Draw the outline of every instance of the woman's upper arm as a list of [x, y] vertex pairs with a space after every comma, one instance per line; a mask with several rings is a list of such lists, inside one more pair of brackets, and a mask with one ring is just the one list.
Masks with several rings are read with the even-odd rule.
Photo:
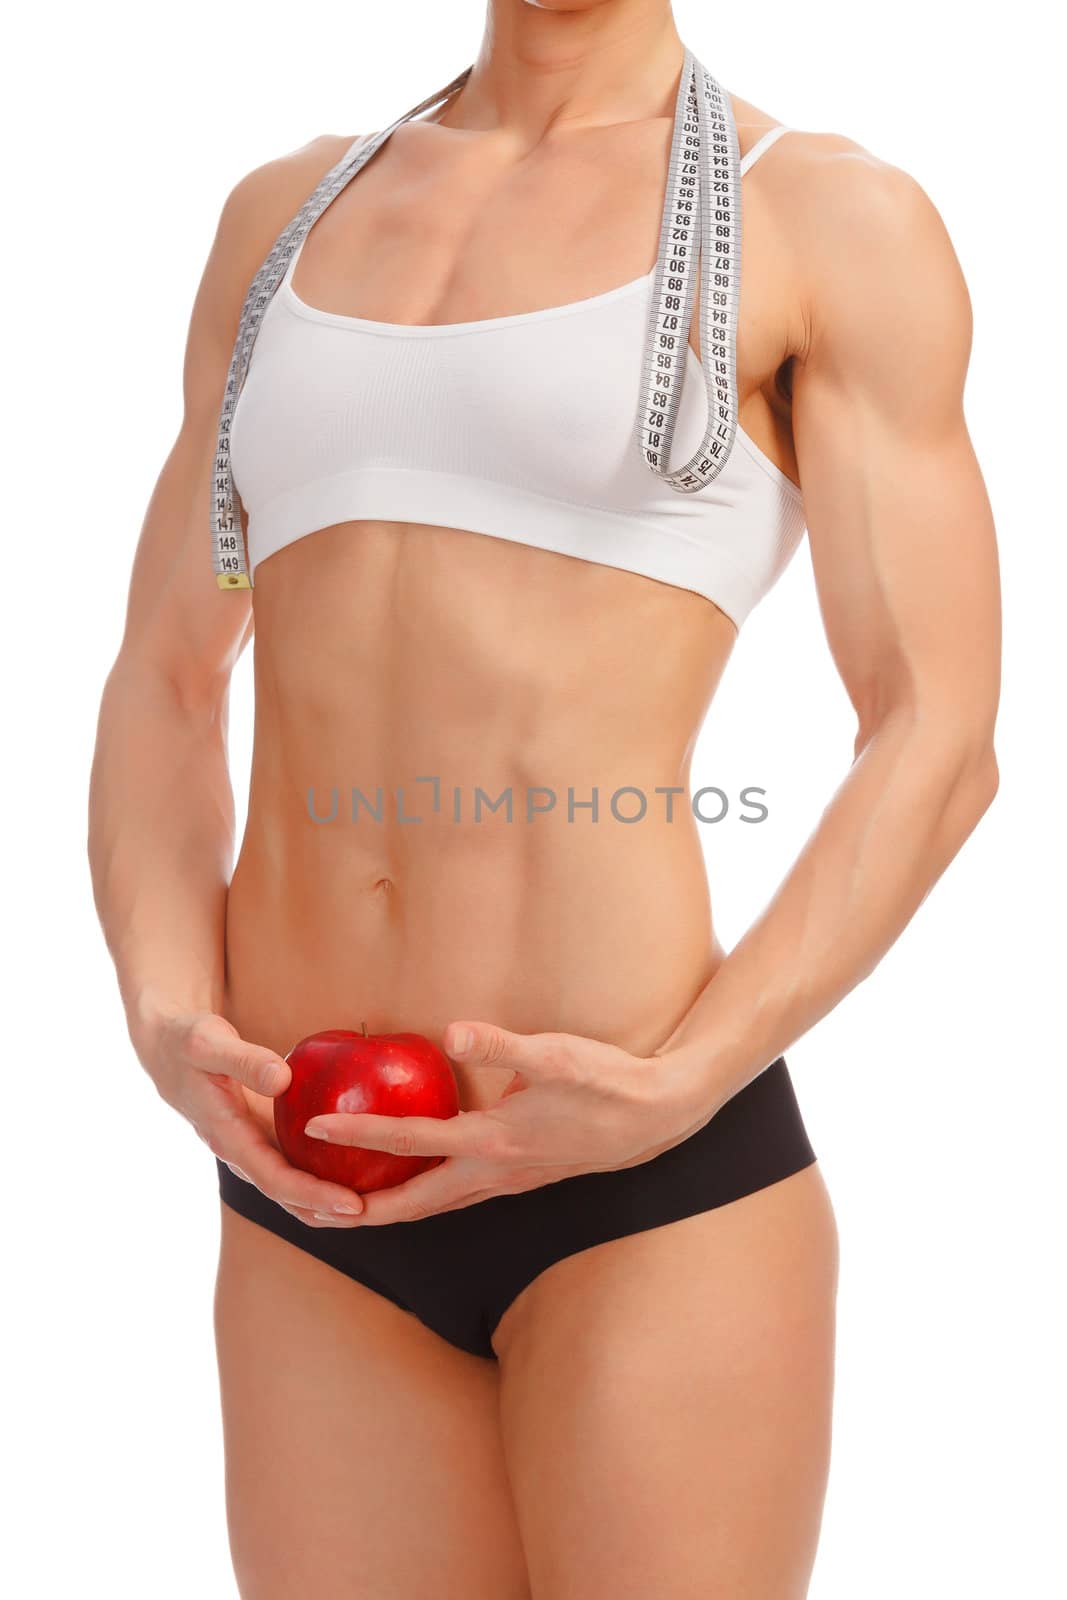
[[982, 746], [990, 742], [999, 687], [999, 581], [994, 527], [986, 490], [965, 423], [963, 395], [971, 342], [971, 304], [958, 262], [938, 211], [914, 179], [843, 140], [827, 140], [811, 155], [806, 170], [803, 234], [805, 345], [794, 366], [793, 424], [817, 589], [831, 651], [859, 717], [861, 745], [889, 711], [902, 708], [939, 735]]
[[132, 567], [121, 659], [135, 658], [139, 669], [150, 665], [166, 674], [184, 695], [196, 698], [220, 694], [252, 629], [252, 609], [248, 590], [221, 591], [216, 584], [211, 558], [210, 498], [220, 410], [243, 303], [250, 284], [279, 233], [351, 140], [328, 134], [242, 177], [226, 199], [195, 297], [187, 335], [183, 373], [183, 415], [179, 432], [158, 476], [144, 518]]

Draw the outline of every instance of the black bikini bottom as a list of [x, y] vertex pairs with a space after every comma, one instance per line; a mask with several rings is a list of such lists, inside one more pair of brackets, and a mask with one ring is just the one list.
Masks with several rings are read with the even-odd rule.
[[725, 1104], [703, 1127], [680, 1143], [635, 1167], [576, 1175], [515, 1195], [503, 1195], [411, 1222], [335, 1228], [310, 1228], [216, 1158], [221, 1199], [237, 1212], [394, 1302], [455, 1346], [495, 1360], [491, 1337], [502, 1315], [519, 1293], [552, 1263], [594, 1245], [676, 1221], [721, 1206], [789, 1176], [815, 1161], [784, 1058], [778, 1058]]

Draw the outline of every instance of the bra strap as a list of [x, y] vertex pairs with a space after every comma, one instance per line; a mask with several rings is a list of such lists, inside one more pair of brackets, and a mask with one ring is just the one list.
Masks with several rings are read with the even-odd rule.
[[787, 125], [779, 124], [770, 128], [754, 143], [741, 160], [740, 170], [743, 175], [784, 133], [791, 131]]

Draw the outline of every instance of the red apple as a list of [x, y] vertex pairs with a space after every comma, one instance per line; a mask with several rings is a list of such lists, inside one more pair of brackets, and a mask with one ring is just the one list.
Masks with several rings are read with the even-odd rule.
[[308, 1137], [303, 1131], [308, 1119], [319, 1114], [367, 1112], [390, 1116], [416, 1115], [446, 1119], [459, 1114], [457, 1087], [447, 1057], [428, 1039], [416, 1033], [373, 1034], [337, 1029], [318, 1032], [297, 1043], [286, 1057], [293, 1076], [286, 1092], [274, 1098], [274, 1121], [280, 1147], [290, 1163], [323, 1179], [345, 1185], [361, 1193], [394, 1186], [441, 1163], [443, 1156], [398, 1156], [382, 1151], [331, 1143]]

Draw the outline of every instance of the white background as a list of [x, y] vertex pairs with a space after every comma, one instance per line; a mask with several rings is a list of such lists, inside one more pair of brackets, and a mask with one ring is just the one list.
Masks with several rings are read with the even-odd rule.
[[[16, 446], [5, 473], [4, 675], [10, 768], [3, 788], [8, 989], [5, 1246], [9, 1573], [20, 1556], [19, 1600], [101, 1591], [114, 1600], [235, 1599], [226, 1543], [211, 1309], [219, 1208], [210, 1153], [157, 1096], [132, 1054], [92, 906], [84, 853], [86, 787], [99, 691], [118, 642], [130, 559], [149, 493], [180, 421], [182, 348], [193, 295], [224, 196], [245, 171], [318, 135], [377, 128], [473, 60], [482, 24], [479, 0], [279, 6], [242, 0], [160, 8], [105, 2], [46, 8], [13, 45], [5, 97], [4, 397]], [[680, 33], [724, 85], [791, 125], [844, 132], [917, 177], [943, 213], [970, 283], [977, 325], [967, 413], [997, 515], [1005, 574], [1006, 680], [999, 743], [1003, 787], [994, 808], [878, 972], [789, 1055], [802, 1105], [836, 1203], [843, 1246], [835, 1458], [812, 1596], [817, 1600], [1054, 1595], [1066, 1581], [1052, 1517], [1063, 1498], [1063, 1329], [1055, 1297], [1063, 1276], [1062, 614], [1064, 603], [1062, 258], [1051, 248], [1064, 171], [1058, 69], [1036, 7], [765, 0], [757, 7], [680, 0]], [[822, 641], [806, 550], [747, 625], [700, 747], [693, 782], [762, 782], [772, 794], [770, 823], [705, 831], [721, 927], [731, 943], [773, 889], [849, 764], [853, 726]], [[234, 693], [233, 772], [240, 810], [247, 776], [250, 682], [246, 658]]]

